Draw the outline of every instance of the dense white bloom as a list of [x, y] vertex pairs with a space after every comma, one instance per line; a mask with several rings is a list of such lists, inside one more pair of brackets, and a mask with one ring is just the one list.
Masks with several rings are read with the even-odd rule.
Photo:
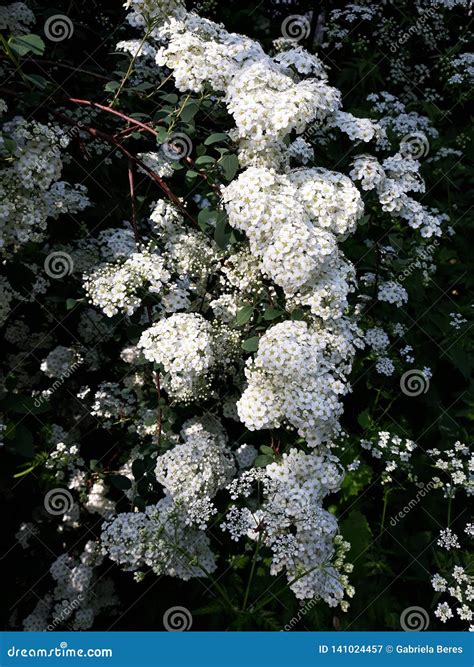
[[170, 278], [170, 274], [165, 268], [163, 258], [152, 248], [144, 248], [139, 252], [133, 252], [126, 260], [102, 265], [85, 275], [84, 287], [92, 304], [100, 308], [107, 316], [111, 317], [120, 312], [130, 315], [142, 304], [142, 291], [146, 288], [151, 293], [160, 293]]
[[333, 353], [341, 339], [325, 331], [309, 327], [306, 322], [287, 321], [269, 328], [261, 338], [257, 355], [247, 363], [246, 374], [248, 385], [237, 405], [239, 417], [250, 430], [279, 427], [285, 421], [295, 427], [300, 435], [305, 438], [312, 447], [332, 437], [338, 429], [338, 419], [343, 409], [338, 397], [348, 391], [336, 368]]
[[56, 126], [42, 124], [17, 116], [11, 121], [3, 124], [0, 128], [0, 137], [9, 140], [8, 147], [3, 140], [0, 144], [0, 155], [8, 161], [7, 166], [0, 171], [0, 248], [1, 252], [18, 250], [19, 246], [29, 241], [41, 241], [44, 237], [48, 218], [57, 219], [62, 213], [74, 213], [83, 209], [89, 204], [84, 186], [79, 185], [73, 186], [66, 182], [60, 180], [63, 164], [61, 157], [61, 150], [68, 146], [69, 140], [65, 132]]
[[147, 567], [151, 568], [156, 575], [165, 574], [178, 577], [185, 581], [193, 577], [205, 576], [205, 572], [213, 572], [216, 567], [214, 554], [210, 550], [208, 538], [204, 532], [187, 526], [183, 517], [170, 496], [166, 496], [155, 505], [146, 507], [145, 512], [121, 513], [110, 522], [104, 524], [101, 541], [107, 555], [125, 570], [134, 571]]
[[183, 438], [184, 442], [157, 458], [155, 473], [158, 482], [164, 486], [166, 493], [170, 495], [182, 512], [183, 519], [187, 525], [198, 525], [201, 529], [205, 528], [211, 516], [216, 510], [211, 501], [218, 491], [226, 486], [233, 476], [236, 470], [232, 454], [225, 443], [221, 442], [204, 428], [203, 423], [195, 423], [186, 429]]
[[165, 387], [172, 396], [180, 400], [188, 400], [208, 394], [210, 374], [216, 364], [231, 361], [232, 349], [238, 339], [238, 335], [225, 327], [213, 327], [202, 315], [194, 313], [173, 314], [159, 321], [143, 332], [139, 341], [138, 346], [147, 360], [160, 364], [164, 367], [166, 374]]

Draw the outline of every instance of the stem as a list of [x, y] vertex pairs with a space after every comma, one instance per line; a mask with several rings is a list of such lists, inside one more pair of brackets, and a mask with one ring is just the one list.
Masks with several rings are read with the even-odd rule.
[[119, 86], [110, 104], [110, 107], [113, 107], [124, 86], [130, 75], [133, 69], [136, 60], [145, 42], [148, 38], [151, 31], [149, 28], [145, 33], [145, 34], [137, 50], [130, 61], [128, 69]]
[[[171, 190], [164, 180], [136, 156], [131, 153], [113, 136], [95, 128], [82, 125], [58, 112], [51, 112], [57, 117], [61, 119], [62, 121], [77, 127], [81, 130], [89, 133], [92, 137], [97, 138], [112, 144], [128, 158], [141, 167], [146, 174], [156, 182], [166, 195], [181, 211], [193, 224], [197, 226], [197, 222], [187, 210], [181, 201]], [[91, 105], [100, 107], [131, 122], [135, 122], [134, 120], [127, 117], [120, 113], [92, 102], [87, 102]], [[144, 124], [137, 122], [141, 126]], [[146, 128], [153, 132], [150, 128]]]
[[381, 526], [379, 534], [379, 536], [381, 536], [385, 529], [385, 522], [386, 514], [388, 503], [388, 498], [390, 490], [386, 489], [384, 492], [384, 502], [381, 521]]
[[449, 528], [451, 524], [452, 512], [452, 497], [449, 497], [448, 501], [447, 520], [447, 527]]
[[258, 556], [261, 544], [262, 538], [262, 534], [260, 533], [257, 541], [256, 546], [253, 557], [249, 577], [242, 607], [243, 613], [246, 609], [251, 586], [253, 579], [255, 571]]

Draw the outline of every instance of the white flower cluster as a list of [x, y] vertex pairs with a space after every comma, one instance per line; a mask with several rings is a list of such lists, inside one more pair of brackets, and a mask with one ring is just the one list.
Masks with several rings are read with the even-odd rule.
[[29, 27], [36, 22], [35, 15], [25, 3], [21, 2], [15, 2], [0, 8], [0, 30], [7, 30], [14, 35], [20, 35], [29, 32]]
[[419, 174], [420, 163], [412, 157], [404, 157], [399, 153], [386, 159], [380, 164], [376, 158], [370, 155], [361, 155], [354, 160], [354, 165], [350, 175], [355, 181], [361, 181], [361, 185], [364, 190], [375, 190], [383, 210], [395, 217], [401, 217], [414, 229], [419, 229], [422, 237], [427, 238], [442, 235], [441, 226], [449, 217], [434, 209], [428, 209], [405, 193], [410, 192], [425, 192], [424, 182]]
[[101, 564], [103, 557], [100, 552], [100, 545], [96, 542], [90, 541], [85, 544], [84, 550], [77, 558], [67, 553], [58, 557], [53, 563], [50, 569], [51, 574], [56, 583], [54, 589], [39, 600], [35, 608], [30, 615], [26, 617], [23, 623], [23, 631], [52, 631], [66, 628], [74, 631], [87, 630], [92, 626], [95, 616], [105, 610], [109, 610], [117, 605], [118, 600], [115, 594], [113, 584], [110, 579], [100, 577], [93, 571]]
[[385, 468], [382, 474], [382, 484], [386, 484], [392, 482], [392, 474], [396, 469], [404, 470], [409, 472], [409, 462], [416, 447], [416, 443], [409, 439], [403, 439], [398, 436], [385, 431], [378, 432], [378, 441], [374, 442], [370, 440], [363, 439], [359, 442], [363, 448], [369, 451], [374, 458], [383, 460], [385, 464]]
[[434, 458], [434, 467], [438, 470], [442, 471], [444, 479], [437, 477], [433, 478], [439, 489], [443, 488], [445, 497], [450, 498], [455, 497], [456, 493], [462, 490], [469, 496], [474, 495], [474, 454], [467, 445], [458, 441], [452, 448], [442, 451], [436, 448], [427, 450], [427, 454]]
[[348, 605], [343, 599], [345, 593], [352, 597], [353, 589], [348, 583], [347, 572], [351, 572], [351, 566], [343, 562], [348, 546], [337, 533], [337, 523], [335, 517], [321, 507], [322, 499], [339, 488], [344, 476], [335, 456], [311, 454], [292, 449], [277, 462], [270, 464], [264, 469], [255, 469], [244, 473], [229, 486], [231, 496], [235, 499], [249, 495], [253, 483], [258, 481], [262, 492], [263, 500], [258, 509], [240, 508], [235, 505], [230, 508], [222, 528], [229, 531], [234, 541], [246, 536], [270, 548], [272, 552], [271, 573], [275, 575], [285, 570], [290, 587], [299, 599], [321, 598], [330, 606], [340, 605], [345, 610]]
[[[434, 613], [441, 622], [445, 623], [454, 617], [453, 609], [461, 621], [466, 621], [471, 623], [469, 630], [474, 631], [474, 590], [474, 578], [469, 568], [462, 565], [456, 560], [452, 567], [444, 576], [438, 573], [432, 576], [431, 583], [435, 592], [449, 595], [452, 600], [438, 603]], [[460, 549], [459, 537], [451, 529], [447, 528], [441, 531], [437, 544], [448, 551]], [[472, 524], [466, 524], [465, 533], [472, 539]]]
[[186, 525], [195, 525], [205, 530], [211, 516], [217, 511], [211, 500], [217, 492], [228, 484], [236, 472], [233, 456], [225, 441], [206, 430], [201, 422], [193, 422], [184, 425], [182, 433], [183, 442], [157, 458], [155, 472], [157, 481], [162, 484], [166, 493], [180, 509]]
[[250, 430], [258, 430], [266, 428], [278, 428], [283, 421], [290, 424], [314, 447], [331, 438], [338, 429], [338, 418], [343, 411], [339, 397], [347, 391], [339, 365], [346, 355], [350, 357], [350, 350], [337, 347], [345, 342], [343, 335], [332, 334], [329, 329], [320, 329], [316, 326], [309, 326], [305, 321], [286, 321], [269, 328], [261, 338], [257, 355], [247, 363], [246, 374], [248, 385], [237, 405], [239, 417]]
[[146, 247], [138, 252], [132, 252], [126, 260], [101, 265], [85, 275], [84, 288], [91, 302], [102, 310], [109, 318], [120, 312], [129, 315], [133, 314], [143, 301], [143, 293], [147, 291], [151, 293], [159, 294], [171, 276], [164, 266], [164, 262], [160, 254], [151, 247]]
[[225, 326], [213, 325], [198, 313], [179, 313], [160, 320], [142, 333], [138, 345], [147, 360], [162, 365], [165, 371], [164, 386], [171, 396], [181, 401], [191, 400], [192, 398], [203, 397], [209, 394], [209, 381], [213, 370], [232, 361], [233, 350], [240, 336]]
[[[260, 269], [297, 302], [311, 306], [314, 314], [325, 317], [324, 306], [331, 305], [334, 318], [342, 315], [348, 290], [346, 263], [337, 247], [337, 240], [342, 239], [354, 230], [357, 220], [363, 212], [363, 204], [359, 193], [346, 176], [320, 168], [295, 170], [287, 174], [279, 175], [275, 171], [264, 168], [250, 167], [224, 190], [224, 199], [231, 226], [245, 232], [249, 240], [251, 251], [261, 259]], [[337, 312], [337, 305], [341, 305], [341, 311]]]
[[126, 571], [137, 571], [150, 568], [157, 575], [166, 574], [186, 581], [193, 577], [205, 576], [216, 569], [215, 557], [210, 548], [209, 539], [203, 531], [186, 525], [186, 518], [169, 495], [154, 505], [146, 507], [145, 512], [121, 513], [111, 521], [104, 524], [101, 538], [101, 542], [106, 554]]
[[82, 363], [83, 359], [81, 355], [77, 350], [60, 345], [53, 349], [42, 362], [40, 367], [42, 372], [50, 378], [61, 378], [71, 373], [74, 368]]
[[6, 163], [0, 172], [0, 252], [10, 252], [18, 250], [19, 246], [30, 241], [41, 241], [44, 237], [48, 218], [56, 219], [63, 213], [75, 213], [85, 208], [89, 203], [84, 186], [78, 185], [73, 186], [66, 182], [60, 180], [63, 164], [61, 157], [61, 150], [68, 146], [69, 140], [65, 132], [56, 126], [41, 124], [18, 116], [0, 126], [0, 155]]

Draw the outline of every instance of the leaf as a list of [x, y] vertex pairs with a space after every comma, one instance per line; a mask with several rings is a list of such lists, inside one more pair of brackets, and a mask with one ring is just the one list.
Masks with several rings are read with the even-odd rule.
[[36, 87], [41, 89], [42, 90], [43, 90], [48, 87], [48, 80], [43, 77], [37, 74], [28, 74], [24, 73], [24, 77], [31, 83]]
[[224, 173], [225, 178], [229, 181], [232, 181], [236, 174], [239, 168], [239, 161], [237, 155], [233, 154], [229, 154], [220, 159], [220, 164]]
[[259, 448], [263, 455], [264, 454], [271, 456], [273, 459], [274, 455], [274, 450], [270, 447], [266, 445], [263, 445]]
[[29, 53], [36, 55], [42, 55], [44, 52], [45, 44], [39, 35], [31, 34], [12, 36], [8, 42], [11, 49], [15, 51], [18, 55], [23, 56]]
[[228, 135], [225, 133], [213, 133], [204, 141], [204, 145], [208, 146], [217, 143], [221, 142], [226, 141], [229, 139]]
[[123, 475], [113, 475], [109, 477], [110, 483], [117, 488], [121, 490], [127, 490], [131, 488], [132, 484], [129, 478]]
[[114, 81], [110, 81], [105, 85], [104, 90], [108, 92], [114, 92], [119, 88], [120, 84], [120, 82]]
[[66, 299], [66, 310], [72, 310], [75, 306], [77, 304], [77, 300], [73, 298], [70, 298]]
[[169, 103], [174, 105], [175, 104], [178, 102], [178, 95], [177, 95], [173, 93], [172, 94], [168, 94], [164, 95], [161, 96], [163, 100]]
[[212, 157], [207, 155], [202, 155], [195, 160], [195, 164], [199, 166], [202, 165], [211, 164], [215, 163], [215, 158]]
[[264, 467], [269, 464], [273, 463], [273, 459], [274, 460], [272, 456], [264, 455], [260, 455], [256, 457], [254, 464], [255, 467]]
[[138, 480], [142, 478], [146, 473], [146, 468], [144, 462], [140, 459], [136, 459], [132, 464], [132, 472], [134, 476], [135, 479]]
[[254, 310], [253, 305], [246, 305], [238, 310], [235, 320], [235, 326], [242, 326], [248, 322], [251, 318], [253, 314]]
[[304, 311], [301, 309], [296, 309], [292, 311], [291, 315], [291, 319], [294, 320], [298, 321], [303, 320], [304, 316]]
[[216, 225], [215, 228], [214, 239], [219, 247], [223, 250], [227, 245], [229, 240], [230, 234], [226, 232], [227, 222], [227, 218], [224, 212], [219, 211], [217, 215]]
[[247, 339], [243, 341], [241, 345], [242, 349], [247, 350], [245, 351], [253, 352], [258, 350], [259, 341], [259, 337], [255, 336]]
[[372, 471], [370, 467], [366, 465], [361, 465], [358, 469], [347, 473], [341, 486], [341, 490], [345, 500], [349, 499], [350, 497], [357, 496], [370, 482], [372, 478]]
[[195, 102], [189, 102], [183, 109], [180, 115], [181, 119], [185, 122], [189, 122], [195, 116], [199, 109], [199, 105]]
[[264, 320], [272, 320], [277, 318], [284, 314], [284, 313], [285, 312], [280, 309], [275, 308], [271, 307], [267, 307], [265, 311], [263, 316]]
[[369, 412], [370, 411], [366, 410], [358, 414], [357, 420], [359, 424], [364, 430], [368, 428], [370, 423], [370, 417]]

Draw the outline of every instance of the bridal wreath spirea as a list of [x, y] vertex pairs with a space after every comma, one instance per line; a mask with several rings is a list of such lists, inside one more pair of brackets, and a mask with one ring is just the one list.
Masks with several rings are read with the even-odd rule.
[[[353, 448], [381, 462], [381, 487], [386, 494], [397, 470], [406, 472], [419, 443], [386, 430], [382, 401], [390, 399], [388, 384], [393, 375], [401, 397], [409, 395], [402, 372], [414, 364], [419, 351], [402, 339], [408, 328], [398, 318], [412, 298], [408, 277], [418, 270], [425, 284], [434, 271], [433, 252], [448, 229], [446, 214], [425, 204], [427, 192], [417, 151], [439, 135], [428, 119], [385, 91], [364, 98], [373, 118], [361, 118], [347, 111], [323, 61], [294, 40], [278, 37], [269, 53], [254, 39], [238, 34], [186, 7], [182, 0], [128, 0], [125, 4], [132, 39], [117, 43], [120, 58], [131, 61], [123, 82], [108, 82], [109, 106], [75, 98], [44, 112], [41, 122], [20, 115], [3, 119], [10, 107], [0, 99], [0, 253], [4, 262], [23, 257], [22, 268], [0, 276], [0, 324], [6, 323], [5, 340], [19, 349], [7, 357], [11, 370], [4, 387], [29, 400], [16, 411], [39, 418], [46, 403], [57, 401], [58, 420], [40, 431], [50, 455], [33, 459], [31, 471], [42, 464], [61, 499], [47, 506], [38, 523], [54, 521], [65, 547], [48, 570], [55, 584], [23, 622], [25, 630], [47, 629], [63, 613], [73, 629], [90, 629], [96, 615], [119, 604], [111, 582], [101, 576], [108, 568], [133, 573], [134, 580], [165, 576], [206, 583], [220, 596], [219, 567], [252, 572], [241, 612], [247, 608], [255, 569], [282, 581], [289, 599], [303, 605], [315, 599], [346, 612], [355, 590], [350, 580], [352, 554], [335, 497], [350, 501], [373, 479], [366, 465], [358, 482], [347, 484], [346, 473], [360, 467]], [[97, 179], [95, 194], [67, 180], [72, 142], [81, 156], [97, 153], [126, 191], [127, 208], [119, 206]], [[436, 484], [450, 499], [463, 488], [472, 494], [467, 447], [459, 442], [447, 460], [435, 449]], [[338, 49], [350, 33], [344, 22], [379, 20], [381, 10], [369, 6], [333, 11], [324, 37]], [[0, 10], [0, 26], [18, 36], [30, 30], [36, 18], [23, 3]], [[361, 379], [374, 392], [373, 413], [344, 414], [344, 404], [359, 391]], [[138, 108], [128, 115], [122, 99], [133, 92], [146, 105], [156, 93], [162, 102], [149, 117]], [[108, 432], [110, 450], [99, 459], [88, 437], [96, 428]], [[38, 525], [22, 523], [16, 538], [24, 549], [39, 532]], [[329, 158], [325, 149], [333, 141], [350, 147], [348, 160]], [[28, 328], [24, 309], [45, 318], [47, 334]], [[465, 79], [458, 69], [471, 60], [461, 53], [452, 64], [449, 86]], [[31, 373], [18, 371], [30, 340], [36, 365]], [[362, 349], [382, 384], [375, 387], [359, 360]], [[85, 524], [89, 535], [68, 550], [70, 534]], [[49, 268], [51, 258], [66, 261], [60, 284]], [[398, 264], [398, 239], [406, 231], [409, 249]], [[429, 384], [432, 369], [419, 363], [418, 383]], [[371, 230], [381, 218], [387, 233], [375, 242]], [[370, 434], [349, 437], [351, 420]], [[467, 320], [452, 311], [452, 325], [458, 332]], [[458, 539], [444, 532], [443, 545], [454, 549]], [[434, 590], [445, 592], [444, 578], [435, 575]], [[442, 604], [436, 613], [443, 621], [450, 614]], [[65, 303], [60, 322], [54, 307]], [[450, 596], [466, 603], [459, 590]]]

